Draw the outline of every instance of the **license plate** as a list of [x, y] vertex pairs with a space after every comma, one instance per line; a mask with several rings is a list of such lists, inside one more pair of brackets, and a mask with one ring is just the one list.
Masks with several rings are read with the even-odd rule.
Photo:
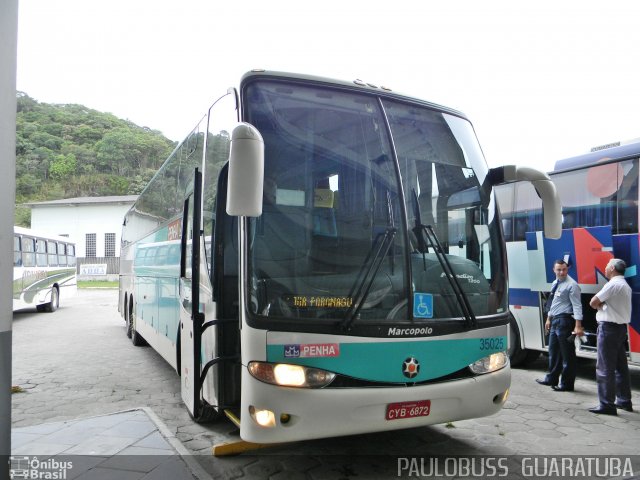
[[385, 420], [393, 420], [417, 417], [424, 416], [428, 416], [430, 413], [431, 400], [423, 400], [419, 401], [402, 402], [387, 404]]

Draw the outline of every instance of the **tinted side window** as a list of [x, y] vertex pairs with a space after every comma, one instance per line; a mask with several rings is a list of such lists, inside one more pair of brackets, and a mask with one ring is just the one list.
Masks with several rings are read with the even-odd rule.
[[589, 227], [600, 226], [611, 226], [614, 233], [638, 233], [638, 159], [621, 162], [592, 166], [585, 169], [553, 175], [553, 180], [558, 189], [563, 207], [563, 228]]
[[527, 182], [515, 183], [515, 214], [513, 217], [513, 240], [518, 241], [524, 241], [526, 232], [531, 232], [543, 230], [542, 204], [541, 200], [532, 184]]
[[513, 240], [514, 200], [515, 184], [508, 184], [506, 185], [501, 185], [495, 188], [496, 197], [501, 215], [503, 228], [505, 239], [508, 242]]

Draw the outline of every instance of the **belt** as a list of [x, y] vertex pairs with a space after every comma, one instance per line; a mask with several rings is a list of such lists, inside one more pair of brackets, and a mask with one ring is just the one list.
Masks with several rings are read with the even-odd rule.
[[553, 320], [563, 318], [573, 318], [573, 314], [571, 313], [561, 313], [553, 316]]

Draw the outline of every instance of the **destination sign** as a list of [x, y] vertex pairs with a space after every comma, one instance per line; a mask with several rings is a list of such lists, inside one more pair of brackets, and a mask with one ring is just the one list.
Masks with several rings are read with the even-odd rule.
[[284, 299], [290, 307], [305, 308], [350, 308], [353, 303], [353, 298], [348, 296], [318, 296], [296, 295], [292, 295], [288, 296], [285, 296]]

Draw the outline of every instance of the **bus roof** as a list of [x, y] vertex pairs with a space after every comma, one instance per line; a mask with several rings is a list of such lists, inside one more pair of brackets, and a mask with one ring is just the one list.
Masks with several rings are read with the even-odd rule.
[[385, 86], [381, 86], [358, 79], [351, 81], [346, 81], [303, 74], [265, 70], [259, 69], [255, 69], [243, 74], [241, 81], [241, 87], [252, 79], [257, 78], [269, 78], [298, 80], [298, 81], [342, 87], [347, 89], [380, 95], [420, 104], [430, 108], [454, 115], [469, 120], [465, 114], [457, 110], [424, 100], [406, 95], [400, 94]]
[[14, 234], [24, 235], [34, 237], [72, 244], [76, 243], [68, 237], [50, 234], [39, 231], [17, 226], [14, 226]]
[[557, 161], [554, 168], [554, 172], [572, 169], [591, 165], [608, 160], [630, 158], [637, 157], [640, 153], [640, 142], [638, 142], [605, 149]]

